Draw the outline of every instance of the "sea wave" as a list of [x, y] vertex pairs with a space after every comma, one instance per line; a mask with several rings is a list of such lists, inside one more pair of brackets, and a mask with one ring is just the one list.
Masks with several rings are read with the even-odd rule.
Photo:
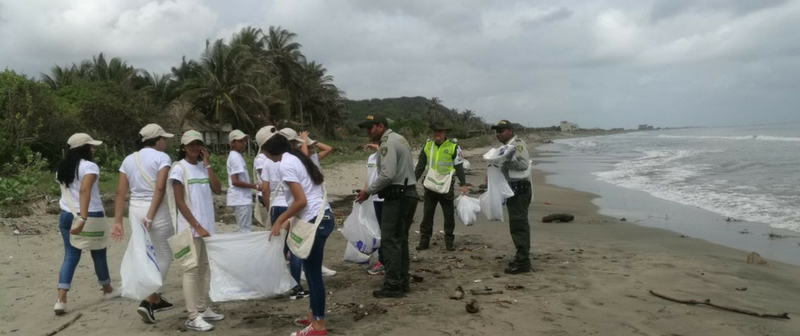
[[698, 155], [703, 155], [703, 151], [671, 150], [663, 151], [646, 151], [642, 157], [617, 163], [611, 171], [593, 173], [599, 180], [629, 189], [643, 191], [659, 198], [687, 205], [696, 206], [725, 216], [749, 221], [766, 223], [776, 228], [800, 231], [800, 208], [791, 205], [800, 203], [800, 195], [779, 195], [759, 193], [756, 188], [744, 186], [728, 188], [719, 180], [712, 180], [704, 184], [693, 178], [714, 173], [714, 165], [686, 165], [683, 159]]
[[795, 142], [800, 142], [800, 137], [784, 137], [780, 136], [758, 135], [734, 136], [692, 136], [670, 135], [665, 135], [663, 134], [658, 136], [659, 138], [680, 139], [701, 139], [724, 140], [749, 140], [772, 141]]

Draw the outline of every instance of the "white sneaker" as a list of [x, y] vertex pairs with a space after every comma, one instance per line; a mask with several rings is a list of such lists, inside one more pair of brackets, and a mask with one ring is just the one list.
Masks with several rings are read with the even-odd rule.
[[333, 276], [337, 275], [337, 271], [332, 270], [324, 266], [321, 267], [322, 273], [322, 275], [326, 277]]
[[222, 314], [215, 313], [210, 307], [203, 312], [199, 315], [204, 319], [202, 320], [211, 321], [219, 321], [224, 319], [226, 317]]
[[121, 289], [120, 291], [119, 287], [113, 287], [112, 292], [108, 293], [103, 293], [102, 299], [105, 300], [109, 300], [120, 297], [121, 295]]
[[65, 302], [57, 301], [57, 302], [54, 307], [54, 311], [56, 315], [62, 315], [66, 313], [66, 304]]
[[214, 329], [214, 326], [208, 323], [203, 319], [202, 315], [201, 315], [192, 320], [187, 320], [185, 323], [185, 327], [190, 330], [197, 331], [210, 331]]

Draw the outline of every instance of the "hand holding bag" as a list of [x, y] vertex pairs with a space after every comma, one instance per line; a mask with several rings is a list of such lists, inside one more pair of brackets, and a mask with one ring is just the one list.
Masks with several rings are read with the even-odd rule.
[[[185, 272], [198, 266], [198, 258], [191, 228], [191, 225], [178, 233], [178, 215], [179, 211], [177, 208], [171, 183], [167, 183], [167, 192], [171, 216], [174, 220], [174, 229], [176, 234], [169, 238], [167, 240], [173, 253], [173, 257], [174, 261], [178, 262], [181, 267]], [[186, 167], [179, 161], [172, 166], [178, 165], [182, 168], [183, 174], [182, 179], [184, 191], [184, 196], [187, 207], [191, 208], [191, 203], [189, 195]]]
[[[70, 244], [74, 247], [83, 250], [101, 250], [107, 248], [107, 242], [110, 232], [108, 225], [105, 218], [92, 217], [88, 217], [83, 225], [83, 229], [78, 235], [70, 234]], [[73, 221], [71, 227], [73, 229], [80, 226], [79, 221], [81, 220], [78, 214], [70, 192], [65, 185], [59, 183], [62, 195], [64, 196], [73, 216]]]
[[290, 224], [290, 230], [288, 234], [287, 244], [292, 253], [299, 258], [306, 259], [310, 253], [315, 239], [317, 229], [324, 216], [327, 204], [327, 192], [323, 184], [323, 198], [322, 205], [316, 217], [315, 223], [309, 223], [297, 217], [292, 217]]

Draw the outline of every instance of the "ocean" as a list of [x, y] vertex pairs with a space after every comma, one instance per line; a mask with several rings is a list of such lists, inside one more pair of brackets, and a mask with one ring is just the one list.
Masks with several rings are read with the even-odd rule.
[[[800, 256], [797, 252], [800, 233], [800, 123], [733, 127], [680, 129], [645, 131], [585, 138], [561, 139], [537, 148], [543, 153], [536, 168], [553, 173], [546, 178], [548, 183], [591, 192], [601, 196], [595, 202], [606, 215], [623, 217], [627, 215], [635, 222], [689, 234], [704, 239], [741, 249], [743, 240], [749, 241], [747, 246], [785, 262], [800, 263]], [[752, 237], [746, 239], [732, 235], [768, 236], [774, 242], [776, 238], [788, 238], [791, 243], [772, 243], [759, 247]]]

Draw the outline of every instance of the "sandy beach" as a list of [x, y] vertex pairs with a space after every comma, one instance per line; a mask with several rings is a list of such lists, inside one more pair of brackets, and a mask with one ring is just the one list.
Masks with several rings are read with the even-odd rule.
[[[374, 299], [370, 292], [380, 286], [382, 277], [368, 275], [362, 266], [341, 262], [346, 242], [339, 232], [332, 234], [326, 246], [325, 265], [340, 272], [326, 281], [329, 332], [333, 335], [499, 335], [503, 334], [540, 335], [800, 335], [800, 282], [800, 267], [774, 262], [767, 265], [747, 264], [747, 252], [728, 248], [666, 230], [644, 227], [600, 215], [592, 201], [596, 195], [544, 184], [544, 172], [533, 171], [534, 199], [530, 209], [534, 273], [511, 276], [502, 273], [514, 252], [506, 223], [490, 222], [481, 217], [474, 226], [466, 227], [456, 220], [456, 252], [445, 251], [441, 233], [435, 235], [432, 248], [417, 254], [413, 249], [417, 241], [418, 222], [422, 214], [422, 204], [417, 209], [417, 221], [411, 229], [412, 272], [425, 280], [412, 284], [411, 292], [405, 299]], [[176, 308], [156, 315], [158, 322], [153, 325], [143, 324], [135, 311], [138, 302], [122, 298], [102, 302], [89, 254], [84, 253], [69, 293], [68, 315], [54, 316], [52, 309], [56, 296], [55, 286], [64, 251], [54, 215], [2, 220], [4, 230], [0, 236], [0, 335], [43, 335], [72, 320], [78, 313], [83, 315], [58, 335], [180, 335], [186, 318], [179, 267], [173, 265], [163, 292]], [[217, 323], [212, 335], [286, 335], [298, 329], [291, 321], [307, 313], [308, 301], [282, 297], [265, 300], [217, 303], [212, 306], [228, 318]], [[324, 170], [332, 200], [340, 199], [363, 185], [363, 163], [341, 164]], [[792, 320], [760, 318], [703, 306], [681, 304], [654, 297], [648, 290], [683, 299], [710, 300], [714, 303], [764, 313], [788, 313]], [[480, 157], [484, 148], [466, 151], [473, 168], [466, 177], [475, 187], [483, 182], [485, 164]], [[459, 284], [478, 302], [482, 310], [475, 314], [466, 313], [463, 301], [448, 300], [448, 296]], [[110, 243], [109, 262], [114, 285], [119, 283], [119, 267], [126, 244]], [[574, 223], [541, 223], [542, 216], [563, 211], [575, 215]], [[486, 287], [503, 294], [472, 296], [470, 290], [486, 291]], [[227, 223], [217, 228], [228, 233], [236, 228], [231, 219], [223, 218]], [[13, 223], [19, 226], [25, 234], [15, 238], [10, 228]], [[433, 231], [443, 230], [439, 209]], [[343, 220], [347, 210], [339, 209], [337, 220]]]

